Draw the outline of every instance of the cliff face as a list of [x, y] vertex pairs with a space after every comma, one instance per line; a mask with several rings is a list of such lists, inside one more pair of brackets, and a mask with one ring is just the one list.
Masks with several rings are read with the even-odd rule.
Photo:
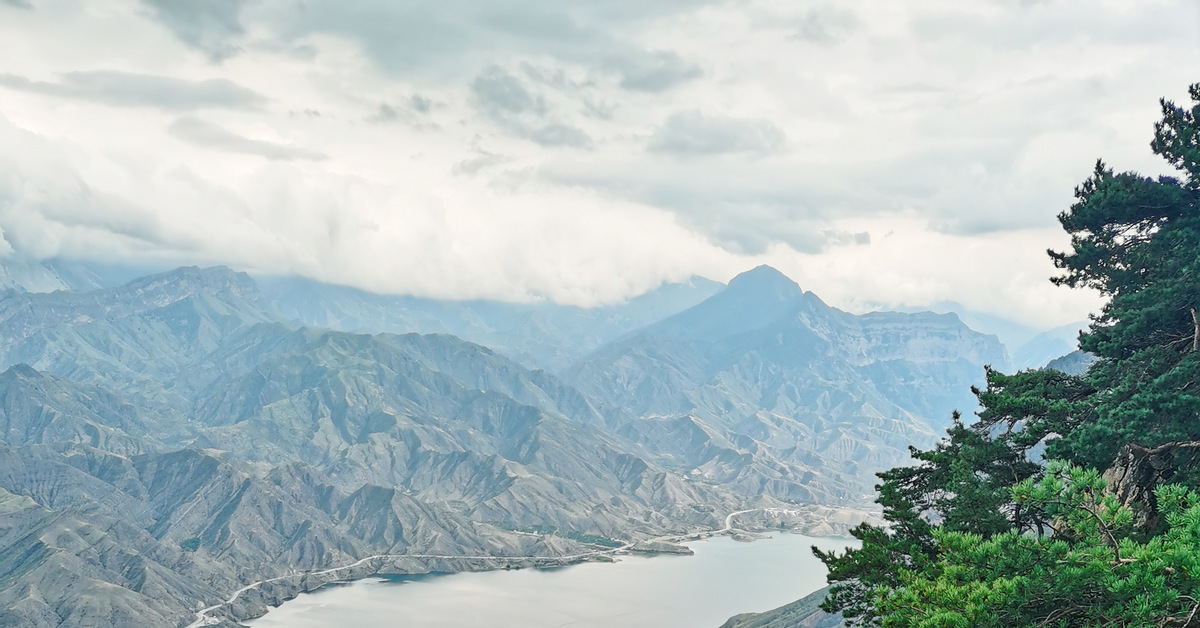
[[1177, 442], [1149, 448], [1134, 444], [1126, 445], [1119, 453], [1114, 463], [1103, 475], [1109, 493], [1115, 496], [1120, 504], [1131, 509], [1135, 516], [1134, 525], [1144, 529], [1155, 530], [1162, 524], [1154, 491], [1160, 485], [1179, 480], [1200, 470], [1200, 442]]

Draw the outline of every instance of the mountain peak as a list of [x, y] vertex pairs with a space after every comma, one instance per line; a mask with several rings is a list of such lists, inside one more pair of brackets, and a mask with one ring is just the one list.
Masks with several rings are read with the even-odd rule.
[[138, 279], [128, 284], [127, 288], [144, 295], [164, 293], [173, 296], [173, 300], [197, 293], [218, 294], [229, 294], [253, 300], [258, 298], [257, 284], [244, 272], [236, 272], [224, 266], [201, 268], [192, 266], [184, 267]]
[[0, 379], [24, 378], [29, 379], [33, 378], [46, 377], [42, 373], [25, 363], [19, 363], [11, 366], [0, 375]]
[[729, 282], [728, 289], [741, 291], [746, 290], [757, 292], [769, 292], [782, 296], [799, 296], [803, 291], [797, 284], [778, 270], [768, 265], [762, 265], [739, 274]]
[[724, 289], [697, 305], [657, 324], [653, 327], [671, 335], [710, 339], [729, 337], [776, 323], [783, 318], [791, 316], [804, 300], [805, 294], [797, 284], [774, 268], [764, 265], [739, 274], [733, 278]]

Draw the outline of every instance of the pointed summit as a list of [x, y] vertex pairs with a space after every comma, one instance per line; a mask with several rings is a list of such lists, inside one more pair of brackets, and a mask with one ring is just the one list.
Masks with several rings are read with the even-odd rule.
[[773, 296], [783, 298], [789, 298], [801, 295], [803, 291], [795, 282], [773, 267], [766, 265], [762, 265], [738, 275], [729, 282], [727, 291], [736, 291], [740, 293], [752, 293], [764, 296]]
[[652, 327], [667, 334], [705, 339], [707, 343], [718, 338], [727, 337], [769, 325], [794, 313], [804, 300], [805, 294], [797, 284], [772, 267], [763, 265], [738, 275], [721, 291], [699, 304]]

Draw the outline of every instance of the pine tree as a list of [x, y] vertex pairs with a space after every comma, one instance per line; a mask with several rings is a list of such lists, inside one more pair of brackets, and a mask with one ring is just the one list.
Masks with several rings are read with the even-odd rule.
[[1094, 402], [1096, 418], [1065, 435], [1052, 452], [1074, 461], [1103, 468], [1111, 462], [1119, 447], [1132, 441], [1151, 447], [1173, 441], [1200, 440], [1200, 240], [1200, 83], [1190, 88], [1193, 105], [1188, 111], [1162, 100], [1163, 119], [1156, 124], [1152, 149], [1180, 171], [1182, 178], [1164, 176], [1152, 179], [1130, 172], [1116, 174], [1099, 162], [1092, 176], [1076, 190], [1077, 202], [1058, 219], [1073, 239], [1070, 252], [1049, 252], [1055, 264], [1066, 272], [1052, 281], [1060, 285], [1095, 288], [1108, 299], [1086, 334], [1081, 335], [1081, 348], [1101, 358], [1088, 372], [1093, 387], [1100, 392]]
[[989, 369], [986, 389], [974, 391], [983, 409], [969, 426], [956, 415], [945, 439], [930, 451], [911, 450], [915, 464], [881, 473], [878, 491], [887, 527], [860, 526], [852, 532], [863, 546], [842, 553], [814, 551], [828, 566], [831, 590], [822, 608], [841, 612], [853, 626], [994, 626], [1200, 626], [1200, 483], [1200, 469], [1173, 468], [1172, 483], [1153, 491], [1164, 526], [1138, 530], [1133, 514], [1108, 493], [1101, 475], [1125, 444], [1152, 445], [1200, 439], [1200, 205], [1200, 83], [1189, 88], [1193, 107], [1184, 109], [1164, 100], [1151, 147], [1181, 174], [1151, 179], [1131, 172], [1115, 173], [1101, 162], [1076, 192], [1076, 202], [1058, 218], [1073, 240], [1070, 251], [1049, 253], [1064, 274], [1052, 280], [1059, 285], [1097, 289], [1107, 300], [1081, 340], [1081, 348], [1100, 358], [1083, 377], [1043, 370], [1006, 375]]

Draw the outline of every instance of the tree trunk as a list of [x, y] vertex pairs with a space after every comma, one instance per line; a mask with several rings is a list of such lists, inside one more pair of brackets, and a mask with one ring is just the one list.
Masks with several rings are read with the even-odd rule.
[[1135, 525], [1141, 528], [1152, 530], [1160, 526], [1162, 522], [1158, 510], [1154, 491], [1157, 486], [1168, 482], [1181, 471], [1200, 468], [1200, 441], [1170, 443], [1151, 449], [1135, 444], [1129, 444], [1122, 448], [1112, 466], [1104, 472], [1103, 477], [1107, 484], [1106, 491], [1115, 496], [1120, 504], [1129, 508], [1133, 512]]
[[1199, 350], [1200, 350], [1200, 321], [1197, 317], [1197, 313], [1195, 308], [1191, 308], [1190, 311], [1194, 327], [1192, 349], [1193, 354]]

